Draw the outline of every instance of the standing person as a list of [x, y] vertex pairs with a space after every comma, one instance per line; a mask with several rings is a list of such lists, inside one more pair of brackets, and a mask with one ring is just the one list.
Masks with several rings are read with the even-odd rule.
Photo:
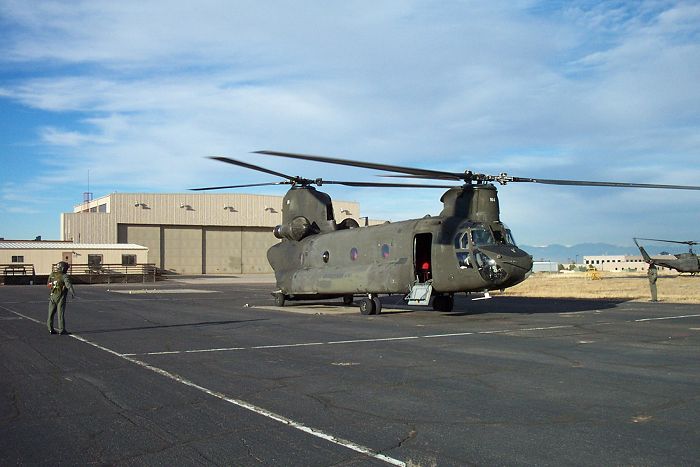
[[656, 285], [658, 274], [656, 266], [652, 263], [649, 267], [647, 272], [651, 294], [651, 302], [657, 302], [657, 289]]
[[47, 286], [50, 290], [47, 325], [50, 334], [56, 334], [54, 327], [54, 316], [58, 310], [58, 334], [64, 335], [68, 334], [65, 325], [65, 309], [68, 290], [70, 290], [73, 298], [75, 297], [74, 289], [67, 272], [70, 267], [68, 263], [61, 261], [56, 266], [56, 271], [52, 272], [48, 277]]

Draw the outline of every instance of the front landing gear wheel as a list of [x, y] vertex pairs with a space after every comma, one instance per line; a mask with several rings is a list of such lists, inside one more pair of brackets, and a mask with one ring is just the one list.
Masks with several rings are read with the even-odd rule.
[[361, 314], [366, 315], [375, 314], [376, 309], [375, 304], [373, 300], [367, 297], [366, 297], [359, 300], [359, 306]]
[[378, 315], [381, 314], [382, 307], [382, 303], [381, 302], [377, 296], [374, 296], [372, 299], [374, 306], [374, 314]]
[[278, 292], [273, 293], [273, 294], [275, 306], [282, 307], [283, 307], [285, 303], [286, 297], [283, 293], [279, 292]]
[[452, 312], [454, 304], [454, 300], [453, 296], [447, 295], [439, 295], [434, 297], [433, 302], [433, 308], [435, 311], [448, 312]]

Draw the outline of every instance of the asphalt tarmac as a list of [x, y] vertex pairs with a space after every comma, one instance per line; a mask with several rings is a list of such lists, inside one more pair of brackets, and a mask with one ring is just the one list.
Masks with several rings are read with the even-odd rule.
[[47, 292], [40, 286], [0, 286], [0, 465], [182, 465], [289, 466], [440, 465], [697, 465], [700, 454], [700, 311], [697, 305], [498, 297], [477, 302], [460, 295], [451, 314], [401, 306], [399, 297], [383, 297], [384, 314], [362, 317], [356, 307], [342, 307], [339, 300], [274, 308], [270, 283], [166, 282], [155, 284], [76, 286], [77, 298], [69, 301], [67, 311], [68, 336], [49, 335], [46, 329]]

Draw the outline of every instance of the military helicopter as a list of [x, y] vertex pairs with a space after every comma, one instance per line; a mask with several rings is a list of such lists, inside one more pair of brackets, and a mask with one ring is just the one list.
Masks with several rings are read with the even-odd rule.
[[[641, 238], [632, 238], [639, 249], [644, 261], [651, 265], [660, 266], [676, 270], [681, 273], [690, 273], [694, 275], [700, 271], [700, 258], [694, 252], [692, 247], [700, 243], [696, 241], [683, 241]], [[652, 258], [642, 246], [641, 247], [637, 240], [644, 240], [649, 241], [682, 244], [688, 245], [689, 251], [686, 253], [674, 254], [676, 259], [664, 259]]]
[[[282, 224], [275, 227], [273, 233], [281, 241], [268, 249], [267, 258], [275, 273], [277, 289], [273, 294], [276, 306], [284, 306], [286, 301], [340, 298], [349, 306], [357, 298], [361, 314], [380, 314], [382, 306], [379, 295], [402, 294], [410, 305], [429, 305], [432, 297], [432, 309], [440, 311], [452, 311], [456, 293], [483, 293], [486, 299], [489, 291], [511, 287], [525, 280], [532, 268], [532, 256], [518, 247], [509, 228], [501, 220], [496, 184], [523, 182], [560, 185], [683, 189], [700, 190], [698, 186], [667, 185], [512, 177], [505, 173], [494, 175], [440, 171], [284, 152], [264, 150], [253, 153], [391, 172], [393, 177], [461, 182], [459, 186], [410, 183], [342, 181], [315, 179], [293, 176], [223, 156], [210, 157], [215, 160], [269, 174], [283, 179], [278, 182], [195, 188], [194, 191], [274, 185], [292, 185], [283, 199]], [[330, 196], [316, 189], [324, 184], [357, 187], [416, 188], [448, 189], [441, 197], [443, 208], [439, 215], [371, 226], [360, 227], [353, 218], [336, 223]]]

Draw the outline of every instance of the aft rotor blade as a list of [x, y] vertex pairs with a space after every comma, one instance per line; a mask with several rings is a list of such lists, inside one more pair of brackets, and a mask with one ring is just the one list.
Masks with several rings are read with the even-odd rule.
[[664, 240], [660, 239], [642, 238], [635, 238], [635, 240], [640, 240], [653, 241], [662, 242], [673, 243], [691, 245], [696, 245], [700, 243], [696, 241], [682, 241]]
[[227, 163], [239, 166], [258, 171], [293, 181], [297, 180], [297, 177], [292, 176], [285, 174], [252, 164], [221, 156], [213, 156], [209, 158], [216, 160]]
[[692, 190], [700, 190], [700, 186], [673, 185], [661, 184], [630, 183], [620, 182], [583, 181], [579, 180], [569, 180], [547, 179], [515, 177], [510, 177], [505, 181], [510, 182], [529, 182], [554, 185], [585, 186], [611, 187], [634, 188], [646, 188], [669, 189]]
[[210, 187], [194, 188], [188, 189], [191, 191], [199, 191], [212, 190], [225, 189], [238, 188], [253, 187], [262, 186], [287, 185], [292, 183], [288, 182], [274, 182], [266, 183], [248, 184], [238, 185], [222, 186]]
[[334, 158], [313, 155], [264, 150], [259, 151], [254, 151], [254, 153], [275, 156], [307, 160], [325, 163], [357, 167], [385, 171], [403, 173], [418, 176], [422, 178], [448, 180], [464, 180], [465, 174], [430, 170], [399, 166]]

